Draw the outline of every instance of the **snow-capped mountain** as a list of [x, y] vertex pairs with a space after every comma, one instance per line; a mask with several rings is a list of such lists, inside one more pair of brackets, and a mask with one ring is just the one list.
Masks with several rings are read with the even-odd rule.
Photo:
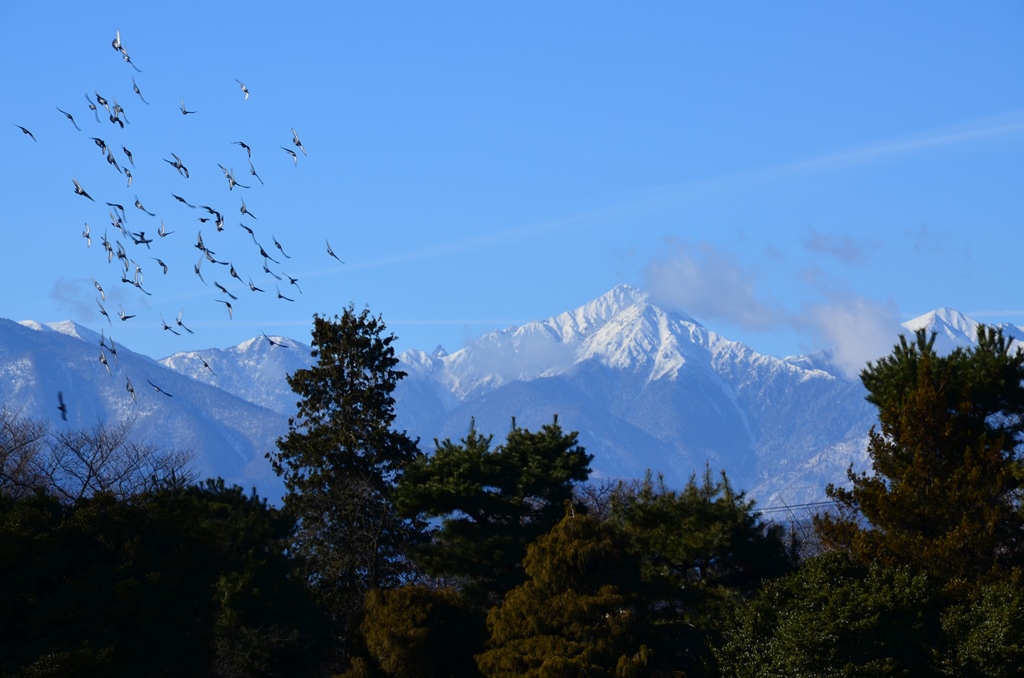
[[[846, 379], [831, 363], [829, 350], [782, 359], [759, 354], [742, 343], [731, 341], [684, 314], [668, 312], [650, 303], [642, 291], [621, 285], [582, 307], [547, 319], [491, 332], [459, 351], [408, 351], [399, 356], [407, 376], [396, 389], [398, 427], [419, 438], [421, 449], [431, 453], [436, 439], [464, 437], [471, 423], [500, 442], [512, 423], [534, 430], [557, 416], [564, 429], [579, 431], [579, 442], [595, 455], [593, 478], [637, 478], [649, 469], [676, 487], [707, 466], [726, 470], [736, 488], [747, 490], [762, 506], [793, 505], [822, 498], [827, 482], [844, 483], [846, 467], [867, 468], [866, 437], [876, 417], [859, 382]], [[194, 448], [201, 473], [220, 475], [277, 501], [282, 487], [263, 456], [287, 430], [287, 418], [295, 413], [296, 399], [284, 376], [312, 364], [309, 346], [290, 338], [255, 338], [230, 348], [181, 352], [156, 362], [120, 346], [109, 376], [98, 360], [100, 336], [72, 323], [0, 322], [0, 399], [23, 413], [60, 424], [55, 393], [63, 391], [68, 402], [70, 425], [87, 426], [99, 420], [135, 416], [137, 432], [163, 447]], [[944, 351], [973, 341], [978, 323], [952, 309], [940, 309], [905, 323], [908, 332], [922, 326], [938, 334], [937, 348]], [[125, 390], [126, 378], [134, 382], [139, 400], [134, 403]], [[1024, 336], [1021, 328], [1003, 325], [1010, 337]], [[148, 380], [174, 396], [169, 398], [149, 387]]]

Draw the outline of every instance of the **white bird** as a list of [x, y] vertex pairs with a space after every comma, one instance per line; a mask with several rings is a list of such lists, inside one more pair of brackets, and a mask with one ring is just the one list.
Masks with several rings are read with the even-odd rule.
[[244, 95], [244, 100], [247, 100], [249, 96], [249, 91], [246, 86], [242, 81], [236, 79]]
[[91, 247], [91, 230], [89, 224], [85, 222], [85, 228], [81, 236], [87, 241], [87, 247]]

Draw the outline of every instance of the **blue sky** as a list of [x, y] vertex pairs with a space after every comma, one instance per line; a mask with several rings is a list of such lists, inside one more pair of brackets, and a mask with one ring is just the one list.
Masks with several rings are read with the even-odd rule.
[[[578, 307], [623, 282], [649, 290], [654, 299], [762, 352], [784, 356], [834, 344], [853, 366], [891, 347], [895, 323], [945, 305], [984, 321], [1024, 323], [1018, 278], [1024, 193], [1024, 5], [1017, 2], [967, 3], [647, 3], [639, 8], [618, 3], [267, 3], [184, 3], [164, 4], [8, 3], [0, 28], [7, 124], [4, 162], [0, 167], [6, 286], [0, 317], [48, 321], [71, 318], [155, 358], [180, 350], [232, 345], [261, 332], [306, 340], [313, 313], [332, 315], [351, 302], [381, 314], [401, 348], [458, 348], [484, 332]], [[121, 281], [117, 259], [109, 265], [99, 241], [105, 229], [143, 269], [145, 294]], [[154, 236], [162, 219], [172, 234], [146, 247], [132, 244], [111, 226], [106, 201], [125, 205], [128, 230]], [[85, 100], [96, 92], [123, 105], [129, 125], [96, 121]], [[231, 261], [243, 282], [209, 261], [200, 266], [208, 287], [195, 274], [197, 232], [218, 259]], [[269, 269], [297, 278], [302, 291], [265, 273], [257, 246], [238, 223], [245, 223], [276, 262]], [[225, 231], [195, 220], [206, 213], [177, 203], [172, 193], [224, 213]], [[133, 153], [132, 183], [105, 161], [93, 138], [103, 138], [121, 165]], [[161, 328], [179, 313], [196, 335], [175, 336]], [[112, 325], [99, 315], [92, 277], [104, 287]], [[117, 30], [139, 73], [110, 47]], [[238, 297], [228, 318], [215, 279]], [[247, 141], [263, 186], [251, 174], [238, 140]], [[218, 162], [252, 188], [230, 190]], [[173, 152], [191, 169], [187, 180], [165, 161]], [[293, 127], [309, 154], [291, 161]], [[98, 202], [73, 194], [73, 176]], [[156, 218], [131, 207], [136, 196]], [[326, 239], [346, 264], [326, 255]], [[273, 236], [293, 258], [281, 260]], [[73, 114], [79, 133], [56, 107]], [[256, 219], [239, 213], [242, 198]], [[118, 307], [137, 317], [121, 322]], [[90, 223], [92, 246], [80, 235]], [[132, 77], [148, 103], [132, 92]], [[152, 256], [169, 264], [165, 276]]]

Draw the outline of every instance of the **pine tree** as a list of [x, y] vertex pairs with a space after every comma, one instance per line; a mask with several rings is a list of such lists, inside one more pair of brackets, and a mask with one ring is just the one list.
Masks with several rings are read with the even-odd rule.
[[636, 638], [635, 594], [640, 580], [637, 561], [629, 551], [626, 539], [610, 524], [589, 516], [570, 512], [548, 533], [529, 546], [524, 564], [527, 581], [508, 592], [501, 605], [492, 609], [488, 616], [489, 649], [477, 656], [477, 663], [484, 675], [494, 677], [533, 676], [593, 676], [644, 675], [647, 651]]
[[429, 574], [460, 584], [465, 592], [489, 605], [499, 601], [504, 592], [523, 581], [522, 561], [528, 544], [557, 524], [564, 514], [564, 503], [572, 499], [574, 484], [587, 479], [591, 457], [577, 442], [577, 434], [563, 432], [556, 418], [536, 433], [513, 425], [504, 444], [492, 449], [492, 436], [483, 436], [472, 426], [459, 445], [448, 440], [438, 443], [434, 456], [418, 458], [410, 467], [400, 486], [400, 505], [405, 515], [443, 519], [431, 542], [416, 550], [415, 559]]
[[868, 449], [873, 465], [872, 474], [848, 472], [850, 490], [830, 485], [826, 493], [840, 505], [840, 514], [820, 516], [815, 523], [825, 542], [843, 548], [865, 564], [877, 561], [890, 566], [907, 566], [930, 573], [953, 589], [996, 577], [1021, 564], [1024, 517], [1020, 511], [1024, 482], [1019, 447], [1024, 429], [1024, 356], [1001, 331], [980, 326], [977, 345], [941, 357], [934, 349], [935, 335], [919, 330], [912, 344], [903, 336], [891, 355], [867, 366], [861, 375], [870, 402], [878, 407], [880, 428], [871, 430]]
[[417, 444], [403, 432], [394, 431], [394, 389], [405, 373], [398, 370], [392, 335], [385, 335], [384, 322], [367, 310], [357, 313], [350, 304], [340, 316], [330, 319], [314, 315], [312, 355], [318, 362], [287, 377], [289, 385], [300, 397], [297, 416], [290, 418], [288, 434], [277, 441], [278, 451], [267, 455], [275, 471], [283, 477], [287, 491], [283, 506], [299, 520], [292, 547], [296, 555], [303, 560], [307, 580], [342, 625], [352, 622], [367, 591], [378, 587], [395, 585], [408, 568], [405, 556], [407, 546], [418, 537], [418, 525], [396, 516], [392, 494], [405, 466], [418, 455]]

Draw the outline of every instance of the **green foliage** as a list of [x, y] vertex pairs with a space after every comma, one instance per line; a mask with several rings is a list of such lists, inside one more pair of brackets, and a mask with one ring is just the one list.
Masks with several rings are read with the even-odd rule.
[[708, 467], [699, 482], [694, 475], [680, 493], [667, 489], [660, 479], [656, 484], [649, 475], [641, 485], [618, 493], [613, 498], [610, 520], [626, 535], [640, 565], [643, 580], [641, 596], [646, 606], [645, 642], [653, 647], [656, 666], [685, 670], [689, 676], [714, 671], [712, 647], [720, 642], [720, 628], [735, 605], [758, 589], [764, 579], [783, 575], [794, 566], [780, 526], [766, 526], [753, 510], [754, 503], [733, 490], [724, 472], [717, 482]]
[[472, 426], [459, 445], [447, 440], [440, 442], [434, 455], [419, 458], [409, 466], [400, 486], [399, 505], [405, 515], [423, 518], [441, 518], [441, 527], [433, 533], [433, 539], [415, 551], [415, 561], [433, 576], [461, 583], [473, 596], [494, 602], [523, 579], [521, 564], [528, 544], [552, 528], [564, 516], [564, 503], [572, 498], [573, 484], [587, 479], [591, 457], [577, 442], [577, 433], [564, 433], [556, 418], [536, 433], [513, 425], [504, 444], [492, 449], [492, 436], [483, 436]]
[[297, 416], [290, 419], [288, 435], [278, 440], [278, 452], [267, 454], [275, 471], [284, 478], [286, 487], [285, 508], [300, 521], [291, 547], [304, 563], [306, 579], [343, 625], [355, 619], [367, 590], [396, 584], [408, 568], [404, 557], [407, 546], [418, 537], [417, 525], [397, 516], [393, 507], [393, 488], [403, 469], [417, 454], [416, 442], [391, 428], [395, 417], [393, 391], [404, 373], [395, 369], [398, 363], [392, 344], [395, 336], [385, 334], [384, 323], [365, 310], [357, 314], [351, 305], [332, 320], [315, 315], [311, 351], [317, 364], [288, 376], [289, 385], [300, 397]]
[[524, 563], [527, 580], [509, 592], [501, 605], [491, 610], [487, 622], [490, 634], [489, 649], [477, 657], [478, 666], [486, 676], [595, 676], [638, 675], [646, 652], [634, 637], [636, 621], [633, 593], [638, 589], [639, 575], [636, 560], [629, 554], [627, 541], [609, 524], [587, 515], [568, 515], [549, 532], [530, 545]]
[[902, 570], [889, 570], [879, 566], [865, 567], [852, 562], [844, 553], [834, 552], [807, 561], [797, 572], [768, 583], [755, 601], [739, 609], [735, 628], [718, 653], [723, 675], [739, 678], [792, 678], [828, 675], [840, 678], [873, 678], [881, 676], [936, 676], [932, 661], [939, 639], [935, 594], [926, 577]]
[[1007, 579], [983, 586], [976, 599], [968, 603], [955, 605], [946, 611], [942, 618], [943, 627], [949, 637], [948, 650], [943, 667], [948, 676], [1007, 678], [1024, 675], [1024, 588], [1018, 579]]
[[255, 496], [211, 480], [202, 486], [167, 488], [126, 499], [104, 494], [67, 504], [47, 495], [0, 500], [0, 634], [0, 675], [180, 675], [263, 676], [285, 675], [316, 657], [316, 633], [321, 622], [302, 585], [289, 577], [290, 563], [280, 547], [293, 522]]
[[482, 621], [469, 610], [455, 591], [430, 589], [422, 586], [406, 586], [390, 590], [374, 590], [367, 596], [365, 616], [360, 628], [368, 651], [384, 674], [397, 678], [428, 678], [449, 676], [455, 678], [477, 675], [472, 651], [482, 645]]
[[880, 430], [871, 430], [868, 450], [873, 462], [873, 473], [849, 474], [851, 490], [829, 486], [826, 492], [843, 507], [839, 515], [819, 517], [816, 525], [825, 542], [845, 549], [862, 561], [919, 568], [943, 582], [951, 591], [995, 578], [1022, 564], [1024, 517], [1020, 509], [1024, 480], [1018, 448], [1024, 428], [1024, 353], [1011, 350], [1011, 342], [999, 331], [979, 326], [977, 346], [940, 357], [922, 329], [911, 344], [902, 337], [893, 354], [869, 365], [861, 374], [871, 402], [879, 408]]

